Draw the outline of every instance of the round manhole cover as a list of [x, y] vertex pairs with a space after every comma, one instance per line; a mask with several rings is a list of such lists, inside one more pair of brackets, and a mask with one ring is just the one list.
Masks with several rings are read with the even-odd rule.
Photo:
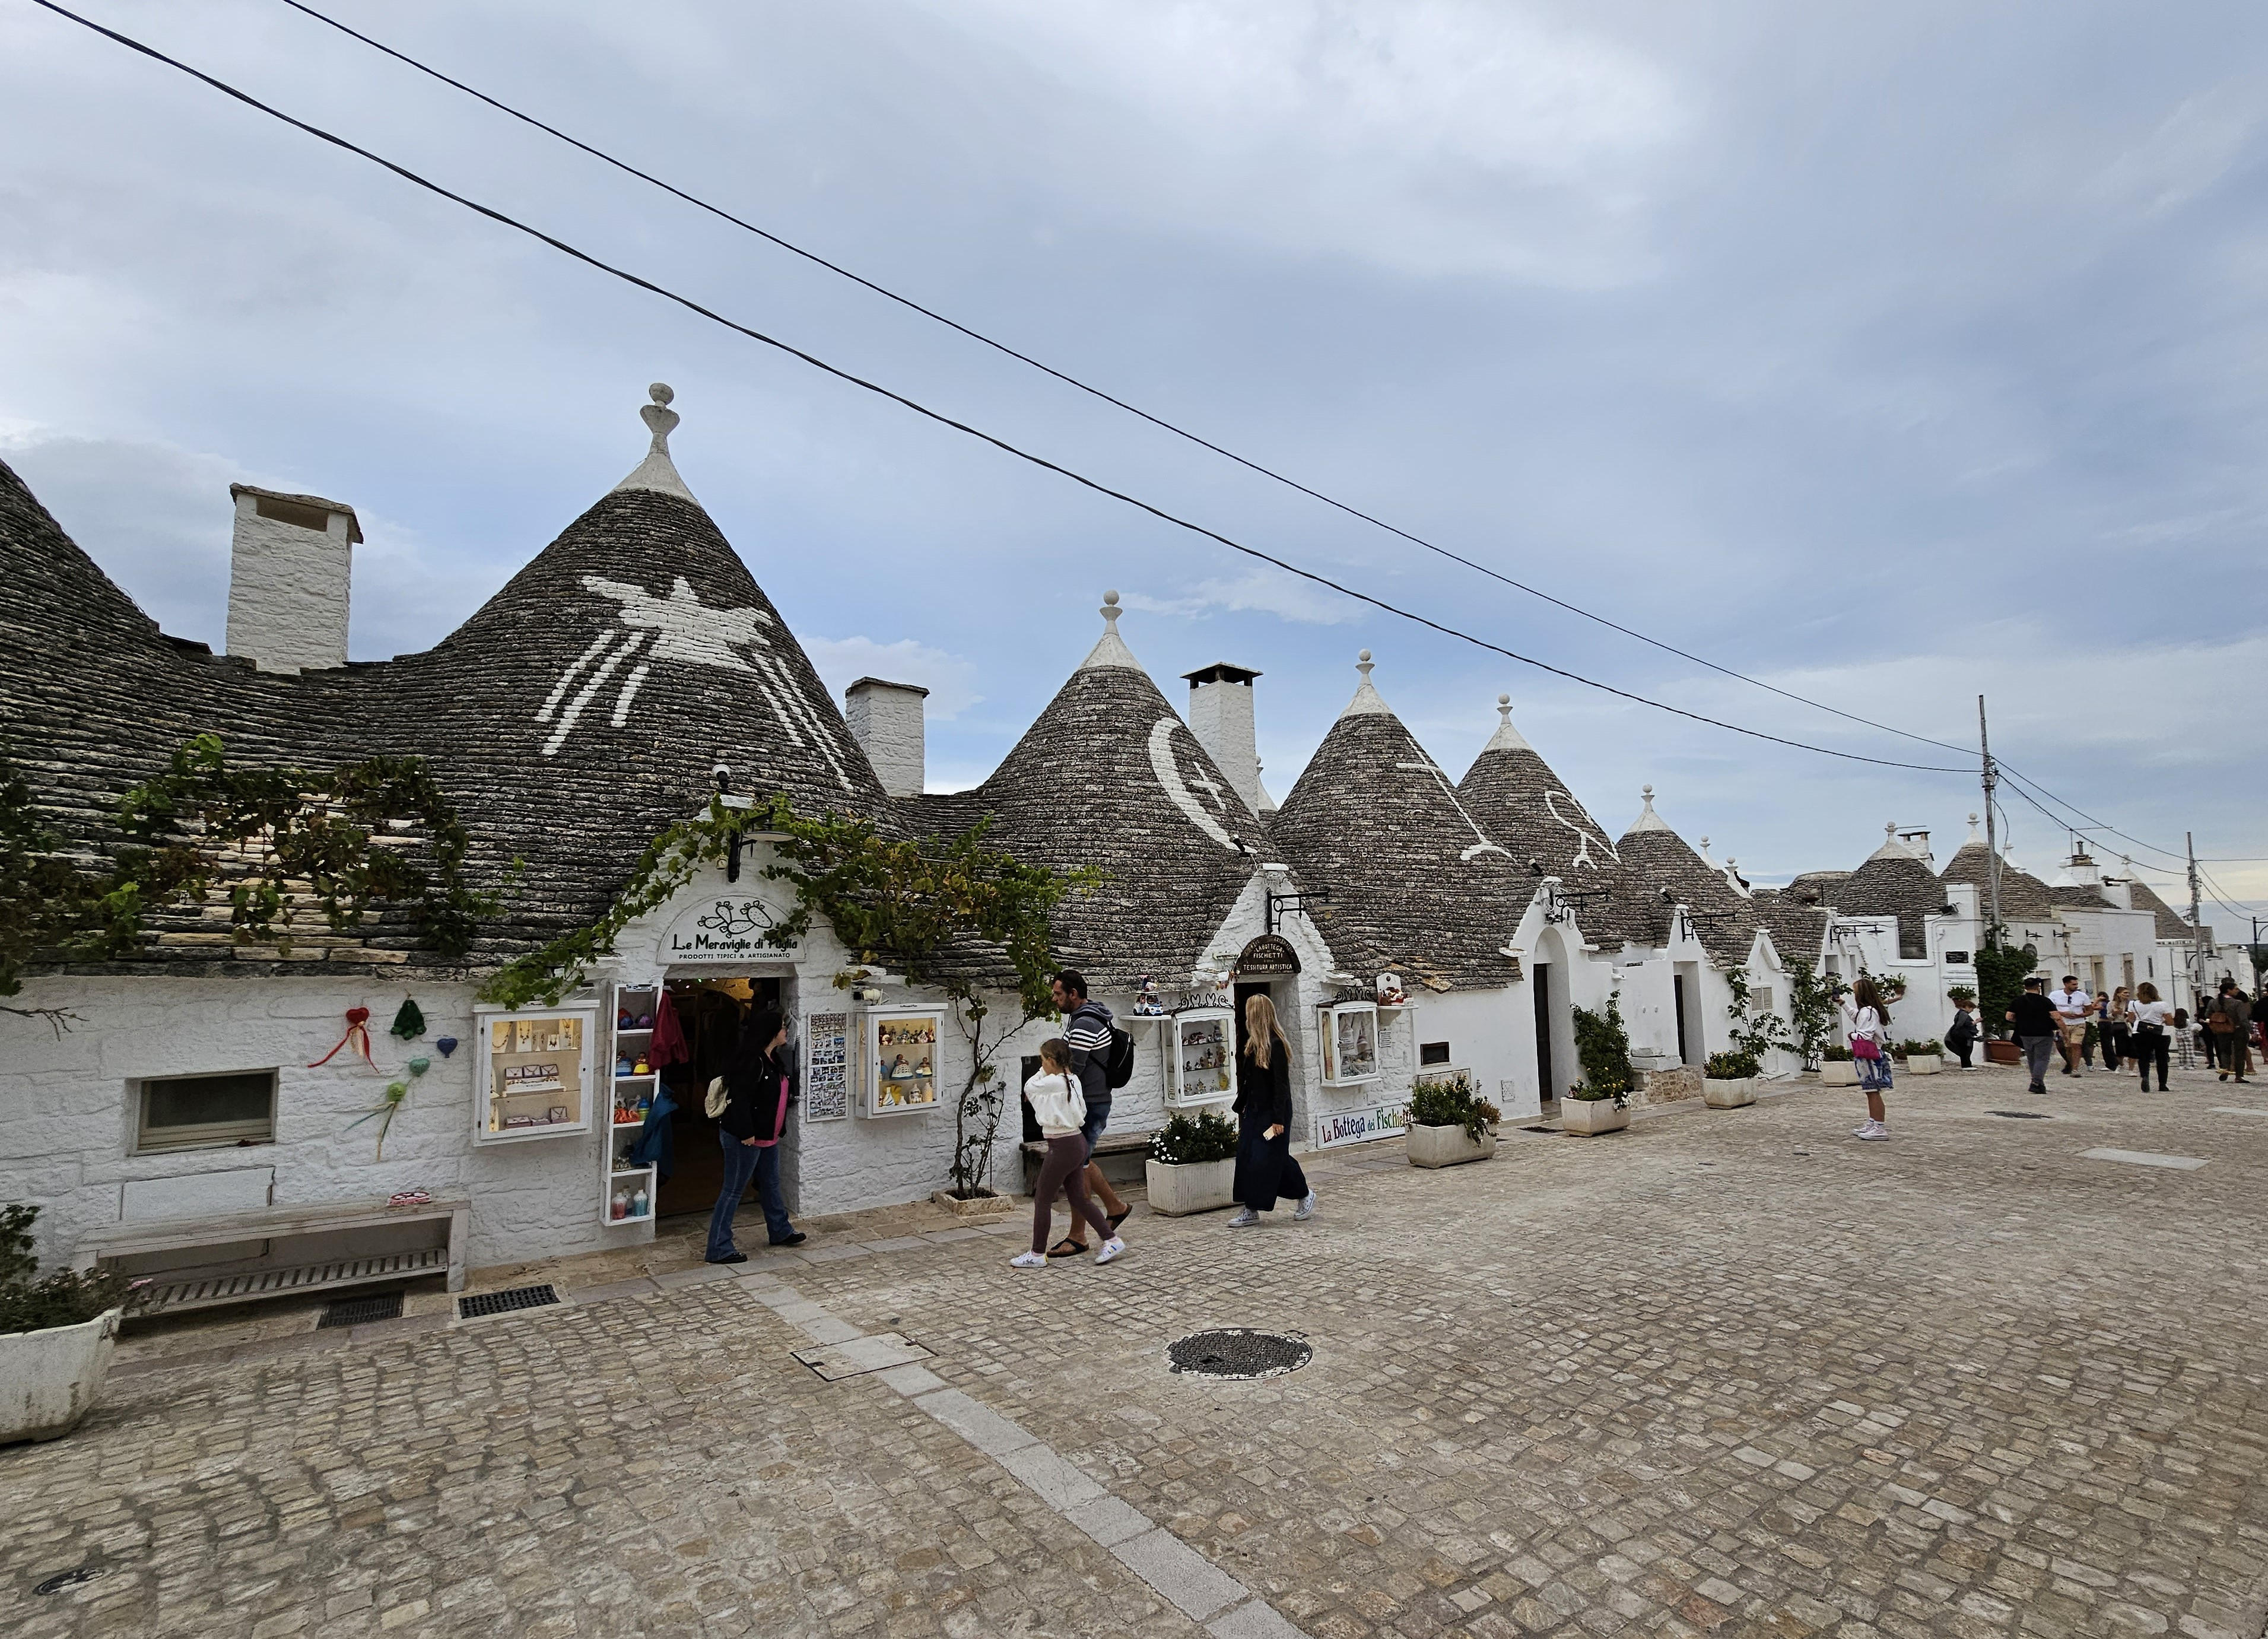
[[1241, 1328], [1227, 1328], [1198, 1333], [1178, 1340], [1167, 1347], [1169, 1369], [1176, 1373], [1218, 1379], [1252, 1380], [1287, 1373], [1307, 1364], [1313, 1353], [1308, 1344], [1297, 1337]]

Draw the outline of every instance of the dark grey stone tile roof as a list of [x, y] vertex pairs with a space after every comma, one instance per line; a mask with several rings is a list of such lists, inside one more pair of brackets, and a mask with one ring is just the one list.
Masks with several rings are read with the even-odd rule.
[[1693, 933], [1712, 961], [1719, 966], [1739, 966], [1747, 961], [1756, 932], [1764, 926], [1754, 900], [1735, 892], [1720, 871], [1713, 869], [1673, 830], [1657, 819], [1650, 826], [1644, 816], [1616, 845], [1632, 893], [1632, 905], [1647, 919], [1649, 943], [1665, 944], [1670, 935], [1674, 909], [1660, 892], [1665, 888], [1690, 910]]
[[2196, 930], [2184, 915], [2174, 909], [2146, 883], [2138, 878], [2130, 879], [2132, 902], [2136, 909], [2149, 910], [2154, 915], [2156, 926], [2156, 937], [2161, 940], [2187, 941], [2195, 938]]
[[1066, 899], [1053, 922], [1057, 959], [1083, 972], [1094, 988], [1128, 989], [1146, 975], [1169, 985], [1186, 982], [1238, 898], [1277, 845], [1154, 684], [1113, 636], [1108, 650], [1126, 661], [1086, 665], [1073, 673], [992, 775], [974, 791], [903, 799], [902, 824], [917, 832], [954, 835], [988, 814], [994, 822], [987, 841], [1023, 860], [1067, 871], [1092, 864], [1106, 876], [1098, 890]]
[[1806, 964], [1815, 966], [1824, 953], [1830, 915], [1820, 904], [1806, 902], [1791, 889], [1758, 888], [1753, 891], [1750, 903], [1783, 962], [1791, 966]]
[[[2003, 922], [2022, 917], [2044, 918], [2052, 915], [2055, 904], [2043, 881], [2007, 863], [2003, 856], [2000, 874], [2000, 905]], [[1988, 878], [1990, 854], [1981, 841], [1964, 842], [1940, 873], [1940, 881], [1968, 883], [1977, 888], [1980, 914], [1990, 916]]]
[[1520, 976], [1515, 960], [1502, 954], [1534, 890], [1522, 857], [1518, 861], [1464, 808], [1448, 778], [1382, 702], [1340, 717], [1270, 822], [1277, 841], [1306, 884], [1329, 890], [1332, 901], [1315, 919], [1344, 968], [1364, 977], [1391, 967], [1433, 990], [1500, 988]]
[[[198, 731], [219, 733], [239, 764], [326, 769], [381, 753], [422, 755], [472, 834], [472, 885], [505, 892], [502, 914], [484, 926], [470, 961], [485, 966], [588, 922], [604, 911], [648, 841], [703, 803], [721, 761], [741, 793], [787, 792], [803, 809], [895, 816], [809, 662], [746, 567], [697, 503], [647, 489], [605, 495], [458, 630], [428, 652], [296, 676], [266, 673], [163, 636], [65, 535], [12, 471], [0, 467], [0, 730], [41, 804], [74, 834], [103, 842], [107, 807]], [[202, 948], [151, 950], [151, 959], [212, 960]], [[382, 919], [369, 943], [402, 944], [401, 924]]]
[[1469, 769], [1458, 788], [1459, 798], [1489, 836], [1509, 850], [1517, 870], [1531, 878], [1517, 903], [1522, 908], [1535, 886], [1530, 862], [1539, 863], [1544, 874], [1559, 877], [1563, 893], [1590, 896], [1573, 900], [1574, 924], [1590, 943], [1610, 946], [1622, 941], [1646, 942], [1653, 922], [1620, 861], [1616, 845], [1538, 753], [1511, 728], [1508, 720]]
[[1885, 916], [1896, 918], [1901, 959], [1922, 959], [1928, 955], [1926, 916], [1941, 910], [1946, 900], [1942, 883], [1920, 858], [1894, 842], [1884, 845], [1836, 889], [1831, 898], [1835, 908], [1847, 915]]
[[1837, 903], [1836, 895], [1852, 873], [1840, 871], [1819, 871], [1801, 873], [1794, 877], [1787, 886], [1786, 892], [1800, 900], [1808, 896], [1818, 904], [1831, 906]]

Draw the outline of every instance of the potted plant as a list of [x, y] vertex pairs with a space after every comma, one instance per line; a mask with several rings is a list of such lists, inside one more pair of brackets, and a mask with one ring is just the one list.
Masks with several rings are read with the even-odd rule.
[[1421, 1077], [1413, 1083], [1409, 1102], [1406, 1151], [1411, 1165], [1436, 1168], [1491, 1158], [1498, 1143], [1492, 1127], [1502, 1113], [1494, 1105], [1474, 1095], [1469, 1077], [1461, 1074], [1449, 1077]]
[[1705, 1106], [1711, 1108], [1734, 1108], [1754, 1104], [1756, 1098], [1756, 1081], [1759, 1069], [1757, 1056], [1750, 1051], [1742, 1050], [1711, 1054], [1705, 1066], [1704, 1091]]
[[1926, 1041], [1908, 1040], [1900, 1044], [1900, 1054], [1908, 1072], [1913, 1075], [1934, 1075], [1943, 1069], [1942, 1044], [1939, 1040], [1933, 1039]]
[[1820, 1075], [1822, 1086], [1855, 1086], [1859, 1083], [1857, 1066], [1850, 1047], [1842, 1046], [1828, 1046], [1822, 1051]]
[[0, 1209], [0, 1444], [57, 1438], [73, 1430], [99, 1400], [129, 1290], [139, 1283], [117, 1274], [60, 1272], [39, 1281], [30, 1231], [40, 1208], [13, 1205]]
[[1153, 1137], [1145, 1166], [1150, 1210], [1164, 1216], [1185, 1216], [1232, 1205], [1238, 1136], [1236, 1124], [1210, 1110], [1175, 1114]]
[[1585, 1136], [1626, 1129], [1630, 1121], [1627, 1099], [1632, 1084], [1628, 1034], [1618, 1009], [1618, 994], [1610, 994], [1605, 1011], [1598, 1013], [1577, 1005], [1572, 1012], [1579, 1059], [1583, 1069], [1583, 1081], [1569, 1089], [1560, 1106], [1563, 1131]]

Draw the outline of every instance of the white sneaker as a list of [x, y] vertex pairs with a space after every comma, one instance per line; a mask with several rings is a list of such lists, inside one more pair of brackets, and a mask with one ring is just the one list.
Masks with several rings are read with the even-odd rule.
[[1860, 1140], [1874, 1141], [1887, 1141], [1890, 1136], [1884, 1124], [1870, 1121], [1856, 1135]]
[[1314, 1216], [1317, 1204], [1316, 1194], [1311, 1189], [1300, 1202], [1293, 1215], [1294, 1221], [1307, 1221]]
[[1012, 1267], [1021, 1268], [1043, 1268], [1049, 1260], [1044, 1254], [1027, 1251], [1020, 1253], [1011, 1260]]
[[1226, 1223], [1228, 1227], [1236, 1228], [1257, 1226], [1261, 1222], [1261, 1216], [1248, 1206], [1242, 1209]]
[[1862, 1139], [1869, 1137], [1875, 1129], [1876, 1124], [1869, 1118], [1862, 1121], [1852, 1133], [1854, 1137]]
[[1107, 1264], [1123, 1253], [1127, 1249], [1122, 1238], [1114, 1236], [1102, 1244], [1094, 1260], [1097, 1265]]

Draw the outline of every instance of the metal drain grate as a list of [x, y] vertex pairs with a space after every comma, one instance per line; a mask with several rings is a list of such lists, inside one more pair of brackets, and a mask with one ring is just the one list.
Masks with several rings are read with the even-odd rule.
[[317, 1324], [317, 1330], [399, 1319], [402, 1313], [403, 1294], [396, 1291], [379, 1295], [335, 1298], [328, 1303]]
[[1251, 1380], [1287, 1373], [1307, 1364], [1313, 1354], [1309, 1346], [1299, 1338], [1239, 1327], [1200, 1332], [1169, 1344], [1167, 1353], [1171, 1371], [1213, 1379]]
[[2026, 1120], [2053, 1119], [2044, 1112], [2023, 1111], [1991, 1110], [1986, 1113], [2006, 1119]]
[[556, 1305], [560, 1300], [554, 1285], [547, 1283], [460, 1297], [458, 1300], [459, 1319], [480, 1317]]

